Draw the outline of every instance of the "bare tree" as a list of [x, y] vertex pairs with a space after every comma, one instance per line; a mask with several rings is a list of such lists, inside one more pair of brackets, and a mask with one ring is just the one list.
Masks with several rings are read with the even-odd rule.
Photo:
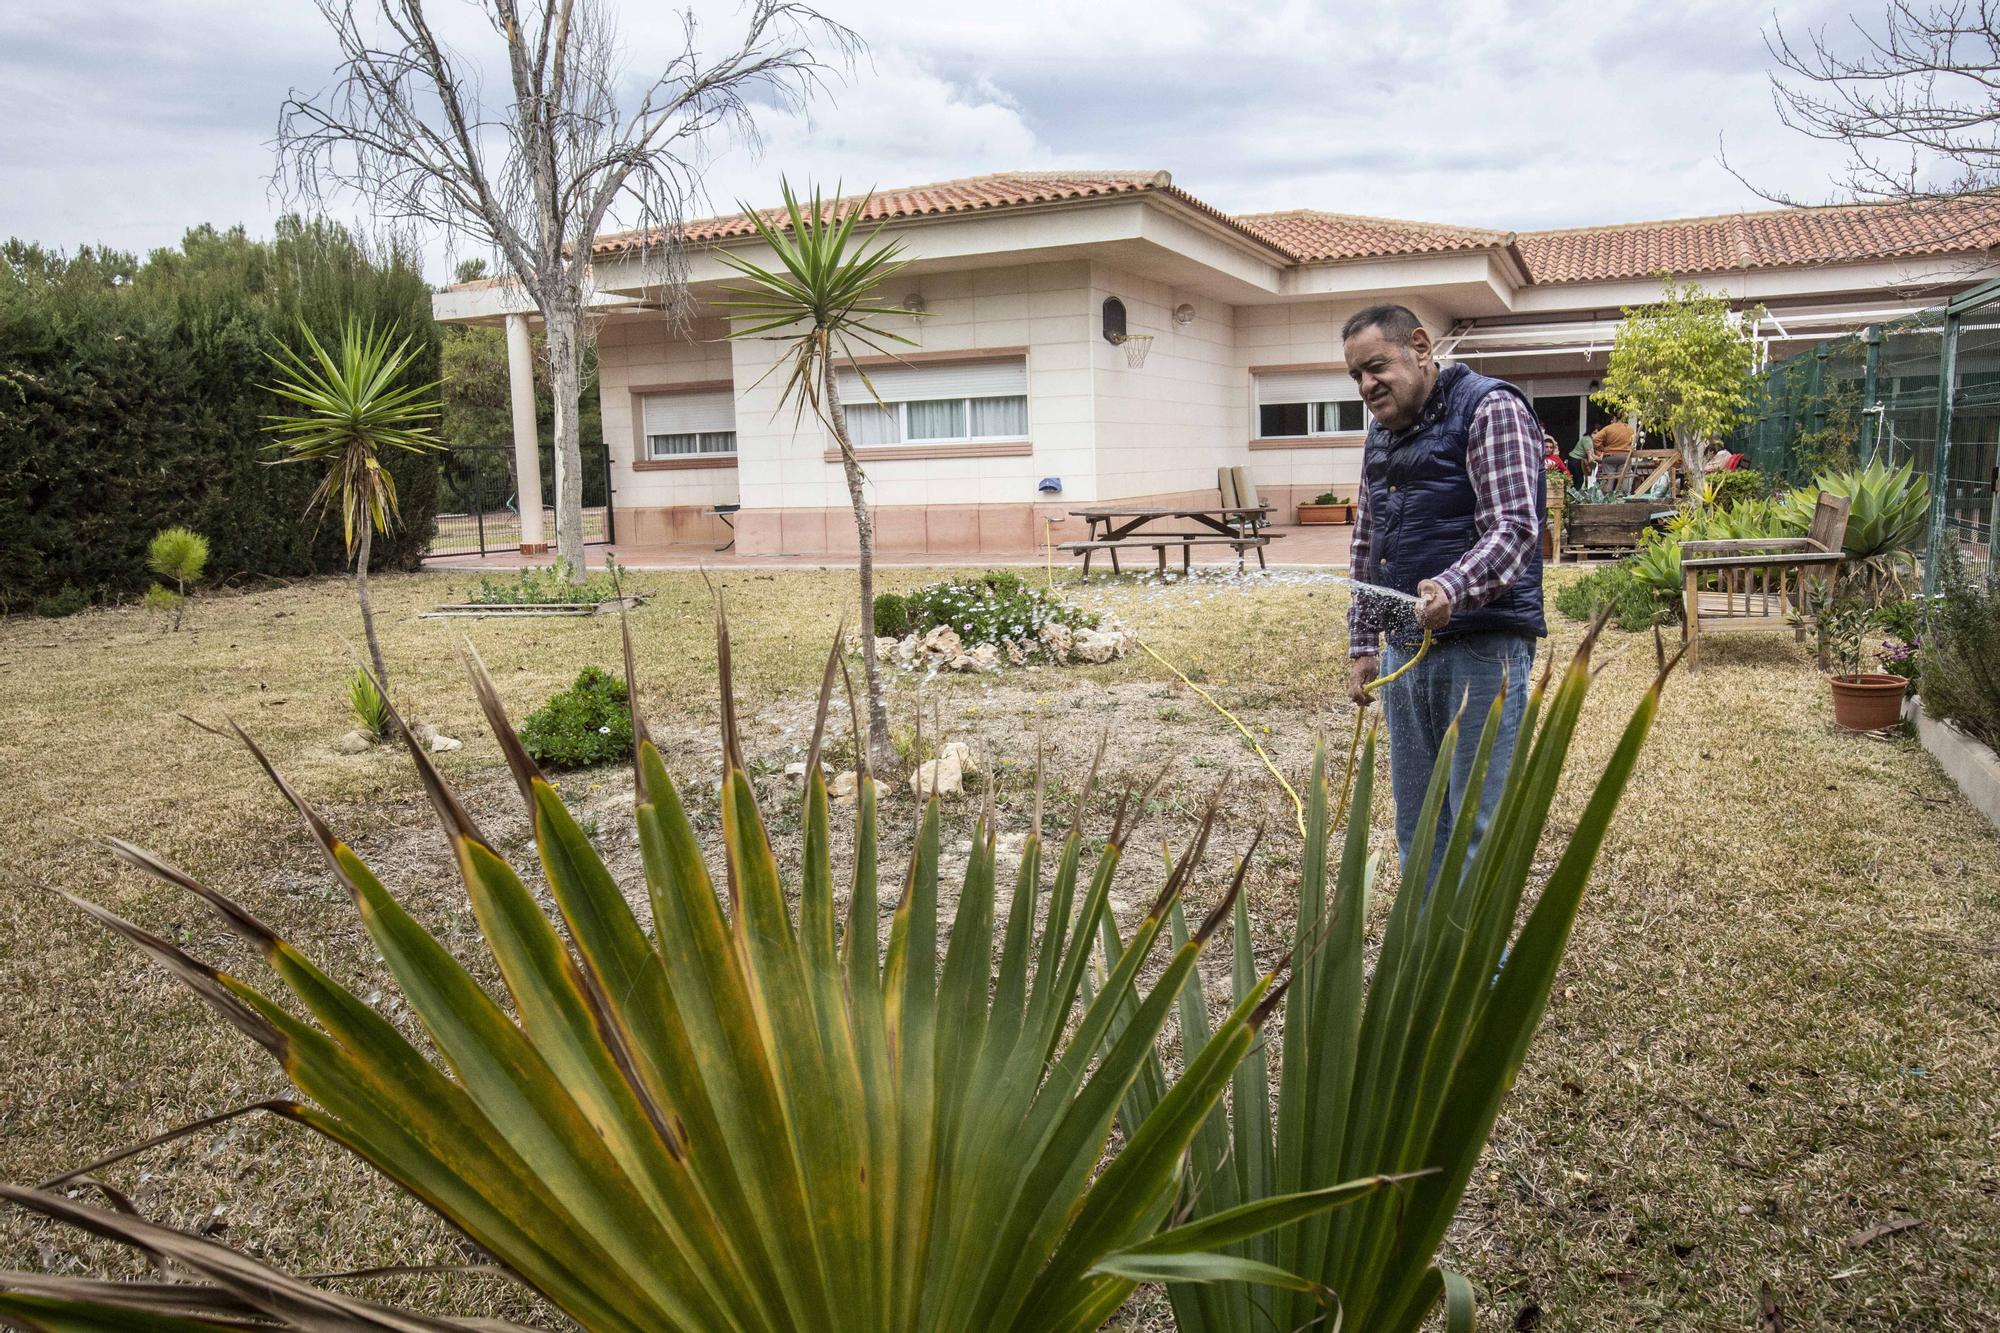
[[[1786, 127], [1844, 148], [1847, 158], [1835, 185], [1854, 200], [1919, 203], [1932, 213], [1927, 246], [1958, 227], [1967, 232], [1992, 225], [1992, 199], [2000, 194], [2000, 15], [1989, 0], [1956, 0], [1923, 6], [1895, 0], [1885, 8], [1879, 30], [1853, 18], [1831, 33], [1822, 26], [1794, 36], [1774, 22], [1765, 42], [1777, 67], [1772, 73], [1773, 101]], [[1789, 205], [1799, 201], [1752, 185], [1764, 197]]]
[[593, 294], [591, 258], [599, 231], [615, 220], [654, 233], [641, 253], [669, 309], [679, 310], [684, 278], [679, 233], [690, 205], [701, 198], [700, 165], [718, 132], [754, 139], [753, 105], [801, 108], [821, 89], [825, 76], [860, 49], [856, 35], [802, 2], [752, 0], [729, 50], [713, 58], [703, 52], [692, 12], [682, 12], [682, 50], [621, 110], [619, 40], [607, 0], [477, 0], [477, 9], [505, 49], [508, 95], [489, 104], [480, 97], [480, 68], [442, 40], [421, 0], [316, 0], [342, 52], [333, 85], [313, 97], [294, 93], [281, 110], [278, 135], [280, 189], [289, 197], [317, 205], [331, 193], [355, 193], [388, 225], [431, 225], [491, 248], [531, 298], [543, 318], [555, 423], [557, 550], [576, 578], [582, 577], [582, 485], [577, 409]]

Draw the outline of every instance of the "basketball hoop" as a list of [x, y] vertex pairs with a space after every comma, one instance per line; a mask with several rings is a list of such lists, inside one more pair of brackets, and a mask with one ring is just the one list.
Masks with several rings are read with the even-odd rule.
[[1140, 368], [1145, 364], [1154, 335], [1140, 334], [1121, 334], [1113, 340], [1125, 350], [1129, 368]]

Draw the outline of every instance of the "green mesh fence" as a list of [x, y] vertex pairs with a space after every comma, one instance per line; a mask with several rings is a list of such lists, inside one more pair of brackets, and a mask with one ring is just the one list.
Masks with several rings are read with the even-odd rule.
[[[1956, 544], [1966, 561], [1984, 566], [1994, 559], [1996, 465], [2000, 465], [2000, 286], [1980, 288], [1937, 308], [1813, 346], [1772, 362], [1760, 377], [1753, 413], [1734, 434], [1730, 447], [1746, 456], [1746, 463], [1786, 486], [1808, 486], [1817, 476], [1879, 460], [1895, 467], [1908, 462], [1932, 487], [1933, 511], [1925, 552], [1927, 583], [1947, 544]], [[1951, 365], [1952, 391], [1948, 403], [1939, 393], [1946, 365]]]

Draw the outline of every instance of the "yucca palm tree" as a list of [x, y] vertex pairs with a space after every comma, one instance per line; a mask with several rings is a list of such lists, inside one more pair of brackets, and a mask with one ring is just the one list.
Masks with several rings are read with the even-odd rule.
[[377, 682], [387, 685], [388, 675], [374, 625], [367, 587], [373, 534], [387, 533], [399, 517], [395, 481], [382, 460], [382, 450], [394, 448], [418, 453], [443, 449], [430, 424], [441, 410], [431, 394], [437, 384], [403, 384], [420, 353], [412, 338], [397, 339], [394, 325], [379, 330], [350, 317], [343, 327], [337, 356], [329, 352], [302, 321], [300, 331], [308, 356], [287, 345], [268, 357], [280, 372], [269, 391], [303, 410], [265, 416], [265, 430], [277, 438], [267, 448], [282, 462], [324, 466], [326, 474], [310, 500], [308, 512], [325, 510], [339, 496], [347, 557], [352, 562], [365, 639]]
[[[1387, 1178], [1252, 1202], [1189, 1227], [1167, 1227], [1188, 1146], [1285, 989], [1284, 963], [1258, 978], [1108, 1162], [1104, 1156], [1120, 1103], [1245, 877], [1242, 867], [1199, 928], [1158, 957], [1168, 913], [1198, 871], [1214, 817], [1213, 805], [1086, 1004], [1076, 1003], [1108, 919], [1112, 880], [1151, 791], [1125, 791], [1093, 872], [1082, 869], [1091, 770], [1047, 886], [1038, 795], [995, 966], [996, 844], [992, 817], [981, 821], [948, 940], [939, 931], [940, 812], [927, 801], [885, 953], [878, 946], [876, 785], [861, 759], [847, 930], [837, 938], [829, 804], [818, 758], [841, 649], [828, 658], [804, 795], [803, 856], [794, 917], [743, 762], [731, 693], [723, 690], [722, 893], [644, 720], [635, 715], [636, 821], [655, 931], [645, 932], [583, 830], [523, 749], [484, 670], [473, 663], [476, 690], [529, 809], [558, 928], [402, 729], [513, 1005], [503, 1009], [242, 736], [323, 850], [444, 1067], [242, 906], [136, 847], [113, 844], [126, 861], [204, 900], [269, 963], [278, 985], [268, 994], [89, 902], [77, 906], [148, 952], [279, 1062], [303, 1099], [263, 1107], [341, 1143], [448, 1220], [583, 1328], [614, 1333], [845, 1330], [861, 1333], [1087, 1330], [1099, 1326], [1142, 1280], [1295, 1279], [1218, 1250], [1276, 1225], [1404, 1184]], [[201, 1280], [167, 1288], [0, 1272], [0, 1320], [61, 1329], [132, 1327], [134, 1312], [174, 1315], [176, 1329], [239, 1327], [246, 1316], [293, 1328], [463, 1328], [319, 1291], [214, 1243], [80, 1204], [46, 1188], [0, 1190], [6, 1199], [181, 1263]], [[721, 627], [718, 656], [727, 682], [730, 645]]]
[[[1437, 1266], [1434, 1257], [1543, 1013], [1597, 853], [1658, 707], [1664, 669], [1628, 725], [1556, 865], [1515, 929], [1589, 681], [1589, 656], [1603, 618], [1599, 618], [1543, 711], [1547, 676], [1530, 691], [1521, 742], [1505, 774], [1487, 771], [1502, 713], [1499, 699], [1485, 719], [1467, 795], [1452, 828], [1439, 827], [1459, 726], [1448, 730], [1412, 846], [1410, 864], [1439, 867], [1428, 890], [1422, 875], [1407, 877], [1391, 909], [1371, 976], [1364, 962], [1364, 923], [1378, 859], [1368, 845], [1375, 742], [1362, 746], [1350, 820], [1336, 860], [1330, 839], [1307, 839], [1291, 945], [1298, 962], [1288, 1002], [1274, 1108], [1270, 1070], [1261, 1051], [1238, 1068], [1232, 1108], [1214, 1110], [1194, 1140], [1183, 1208], [1194, 1217], [1227, 1212], [1246, 1200], [1374, 1174], [1423, 1172], [1406, 1190], [1366, 1200], [1340, 1214], [1303, 1219], [1238, 1246], [1238, 1256], [1294, 1272], [1337, 1294], [1347, 1326], [1383, 1333], [1414, 1333], [1442, 1297], [1452, 1333], [1473, 1328], [1474, 1294], [1466, 1280]], [[1181, 1333], [1250, 1333], [1307, 1327], [1322, 1312], [1290, 1291], [1223, 1283], [1169, 1290]], [[1206, 1048], [1209, 1023], [1199, 986], [1189, 984], [1180, 1004], [1183, 1050], [1191, 1060]], [[1240, 898], [1236, 904], [1234, 982], [1240, 995], [1256, 981], [1248, 917]], [[1468, 859], [1479, 787], [1505, 781], [1492, 832]], [[1308, 827], [1324, 826], [1330, 793], [1323, 763], [1316, 763], [1309, 800]], [[1136, 1082], [1126, 1114], [1148, 1116], [1163, 1077], [1156, 1068]]]
[[744, 215], [776, 257], [777, 269], [769, 269], [725, 251], [716, 257], [747, 279], [746, 285], [729, 289], [738, 299], [718, 304], [733, 312], [731, 337], [776, 340], [787, 345], [769, 373], [785, 373], [781, 404], [790, 404], [801, 420], [807, 409], [829, 429], [839, 448], [858, 539], [861, 644], [868, 711], [868, 743], [875, 768], [887, 773], [894, 759], [874, 632], [873, 524], [866, 494], [867, 479], [851, 442], [838, 382], [838, 369], [853, 366], [856, 345], [881, 354], [888, 344], [912, 345], [912, 340], [879, 324], [882, 316], [908, 314], [876, 300], [881, 283], [904, 267], [900, 242], [879, 242], [881, 223], [857, 240], [855, 230], [871, 199], [823, 201], [817, 188], [803, 209], [787, 181], [781, 181], [785, 218], [782, 229], [759, 211], [742, 204]]

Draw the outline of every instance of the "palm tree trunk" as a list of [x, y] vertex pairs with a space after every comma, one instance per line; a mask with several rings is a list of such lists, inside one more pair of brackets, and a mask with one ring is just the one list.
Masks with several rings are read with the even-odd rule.
[[888, 774], [895, 765], [895, 751], [890, 735], [874, 628], [873, 605], [873, 522], [865, 497], [865, 478], [849, 438], [831, 357], [823, 359], [823, 389], [828, 418], [839, 446], [857, 530], [861, 615], [859, 625], [867, 695], [870, 763], [877, 774]]
[[388, 685], [388, 675], [374, 625], [368, 587], [368, 571], [372, 542], [373, 526], [368, 514], [363, 512], [358, 547], [355, 576], [357, 597], [362, 619], [365, 639], [378, 685], [386, 696]]

